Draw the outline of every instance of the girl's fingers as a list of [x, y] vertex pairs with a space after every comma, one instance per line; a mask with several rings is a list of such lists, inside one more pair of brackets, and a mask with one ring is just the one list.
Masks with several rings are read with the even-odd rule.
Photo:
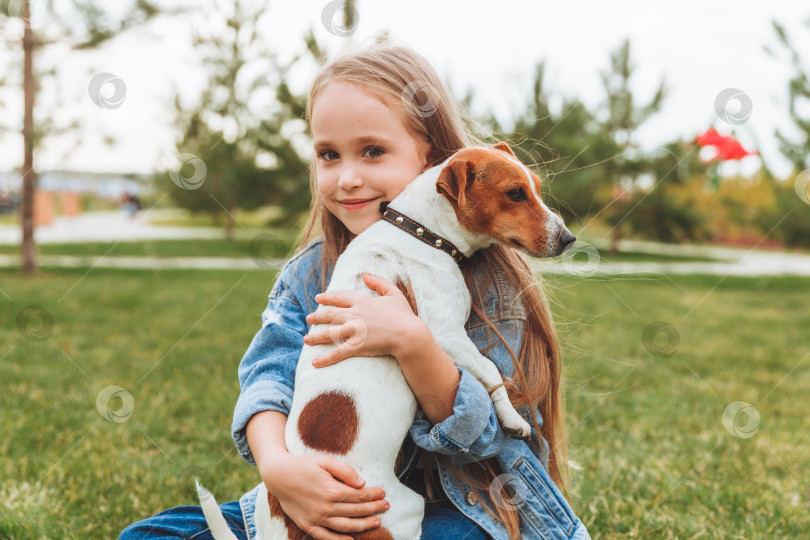
[[325, 528], [320, 526], [317, 526], [310, 530], [307, 534], [316, 540], [352, 540], [352, 538], [348, 536], [336, 534], [330, 531]]
[[306, 322], [311, 325], [320, 324], [341, 324], [352, 317], [344, 308], [336, 309], [330, 309], [321, 309], [315, 312], [309, 314], [306, 318]]
[[306, 322], [312, 325], [317, 324], [327, 324], [331, 322], [338, 310], [328, 309], [320, 309], [307, 315]]
[[343, 357], [337, 356], [335, 352], [328, 353], [328, 355], [319, 357], [313, 359], [313, 366], [320, 368], [329, 366], [334, 364], [344, 359]]
[[343, 485], [343, 489], [338, 499], [343, 502], [367, 502], [375, 499], [384, 497], [384, 492], [381, 488], [375, 487], [365, 487], [365, 482], [351, 465], [343, 461], [327, 456], [321, 456], [318, 462], [320, 467]]
[[347, 463], [328, 456], [322, 456], [318, 463], [321, 468], [339, 481], [347, 486], [359, 489], [365, 485], [365, 480], [362, 479], [354, 468]]
[[316, 302], [322, 305], [331, 305], [341, 307], [351, 307], [354, 302], [354, 297], [357, 293], [343, 292], [327, 292], [316, 295], [315, 298]]
[[388, 510], [390, 504], [384, 499], [363, 503], [347, 503], [345, 502], [336, 504], [332, 513], [336, 516], [355, 517], [364, 517], [371, 516], [382, 513]]
[[384, 296], [390, 292], [399, 289], [394, 284], [384, 278], [370, 274], [364, 273], [363, 277], [366, 285], [377, 292], [382, 296]]
[[[373, 487], [355, 488], [350, 485], [342, 485], [338, 495], [333, 502], [336, 506], [344, 505], [347, 507], [351, 507], [368, 503], [380, 503], [381, 505], [387, 503], [384, 499], [385, 495], [385, 491], [378, 487]], [[338, 512], [332, 512], [336, 515], [351, 515]], [[366, 513], [357, 515], [369, 515], [374, 512], [368, 512]]]
[[[351, 340], [356, 330], [351, 326], [344, 328], [343, 323], [335, 322], [329, 330], [313, 332], [309, 333], [304, 336], [304, 342], [309, 345], [327, 344], [332, 343], [338, 345], [345, 343], [347, 340]], [[350, 333], [350, 335], [344, 335]]]
[[306, 345], [313, 346], [324, 344], [333, 344], [338, 346], [330, 350], [321, 356], [314, 358], [312, 364], [316, 367], [325, 367], [337, 363], [350, 357], [358, 355], [358, 351], [365, 338], [365, 332], [358, 333], [357, 329], [351, 326], [339, 325], [332, 325], [329, 330], [317, 332], [305, 335], [303, 339]]
[[[323, 525], [341, 533], [357, 533], [376, 528], [380, 526], [380, 518], [373, 516], [369, 516], [361, 518], [335, 517], [324, 520]], [[333, 538], [344, 538], [346, 537], [337, 535]]]

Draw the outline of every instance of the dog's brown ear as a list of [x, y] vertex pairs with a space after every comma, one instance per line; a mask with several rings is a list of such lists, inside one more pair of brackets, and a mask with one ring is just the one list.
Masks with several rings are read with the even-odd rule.
[[459, 208], [463, 208], [466, 204], [465, 189], [473, 182], [475, 174], [473, 162], [459, 159], [453, 160], [447, 164], [441, 172], [436, 183], [436, 187], [437, 193], [444, 193], [449, 198], [456, 202]]
[[514, 157], [516, 157], [514, 153], [508, 145], [504, 142], [500, 142], [496, 144], [490, 147], [490, 148], [502, 151]]

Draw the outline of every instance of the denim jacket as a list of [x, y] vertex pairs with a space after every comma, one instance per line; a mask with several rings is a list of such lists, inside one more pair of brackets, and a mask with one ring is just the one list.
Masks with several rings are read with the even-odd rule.
[[[491, 399], [482, 384], [465, 370], [457, 367], [461, 375], [452, 415], [433, 426], [419, 407], [409, 433], [416, 445], [428, 451], [447, 455], [452, 462], [463, 464], [495, 456], [504, 474], [502, 481], [513, 489], [503, 501], [519, 511], [521, 537], [525, 539], [590, 539], [588, 533], [548, 474], [548, 444], [532, 429], [532, 444], [543, 457], [542, 462], [524, 441], [508, 438], [501, 429]], [[238, 372], [241, 390], [234, 412], [232, 434], [239, 452], [248, 463], [256, 465], [246, 438], [245, 427], [252, 415], [265, 410], [276, 410], [288, 415], [291, 407], [296, 368], [308, 328], [304, 317], [318, 308], [313, 296], [321, 292], [320, 260], [323, 242], [319, 238], [286, 263], [270, 293], [268, 306], [262, 315], [262, 325], [241, 361]], [[519, 352], [526, 316], [523, 305], [515, 300], [515, 293], [504, 276], [497, 275], [494, 286], [484, 294], [482, 310], [509, 343], [515, 355]], [[497, 540], [508, 539], [507, 529], [487, 515], [471, 486], [457, 484], [441, 462], [437, 462], [439, 479], [447, 496], [457, 509]], [[512, 376], [513, 362], [506, 348], [473, 311], [466, 325], [468, 335], [485, 356], [491, 359], [505, 376]], [[255, 536], [254, 513], [257, 488], [239, 498], [249, 539]], [[530, 413], [527, 407], [519, 411], [531, 425]], [[331, 275], [329, 267], [326, 283]]]

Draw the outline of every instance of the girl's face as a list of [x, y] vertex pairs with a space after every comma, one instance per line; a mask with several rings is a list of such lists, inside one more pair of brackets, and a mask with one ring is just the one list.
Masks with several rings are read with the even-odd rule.
[[430, 166], [430, 145], [407, 129], [399, 114], [386, 106], [383, 102], [360, 86], [339, 81], [330, 83], [322, 90], [313, 106], [311, 124], [316, 160], [317, 185], [326, 207], [356, 236], [381, 218], [380, 202], [393, 200], [412, 181]]

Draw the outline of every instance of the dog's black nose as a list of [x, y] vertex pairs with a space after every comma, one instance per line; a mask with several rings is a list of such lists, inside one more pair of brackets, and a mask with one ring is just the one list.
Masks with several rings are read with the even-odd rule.
[[562, 247], [562, 252], [564, 252], [568, 249], [572, 247], [576, 240], [576, 237], [566, 228], [564, 226], [560, 234], [559, 240]]

